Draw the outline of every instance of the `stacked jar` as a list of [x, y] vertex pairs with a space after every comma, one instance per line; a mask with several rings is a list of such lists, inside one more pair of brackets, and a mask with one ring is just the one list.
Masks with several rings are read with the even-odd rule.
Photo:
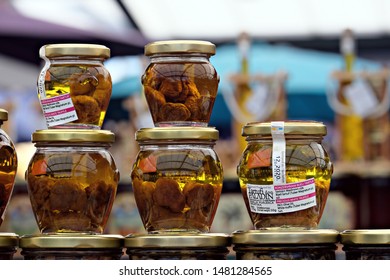
[[[83, 258], [82, 246], [92, 246], [86, 245], [91, 239], [99, 249], [100, 239], [104, 250], [107, 243], [111, 251], [115, 245], [121, 252], [123, 237], [119, 236], [106, 237], [104, 232], [114, 201], [119, 181], [119, 172], [109, 149], [116, 139], [113, 132], [101, 129], [111, 96], [112, 88], [111, 76], [103, 63], [110, 55], [110, 49], [102, 45], [86, 44], [55, 44], [43, 46], [40, 50], [40, 56], [46, 62], [38, 77], [38, 96], [47, 125], [47, 129], [34, 131], [31, 141], [35, 144], [36, 150], [29, 163], [26, 173], [27, 186], [32, 207], [40, 231], [38, 235], [27, 235], [20, 238], [21, 249], [26, 252], [32, 248], [40, 248], [40, 258], [44, 259], [46, 253], [57, 250], [55, 259], [69, 258], [69, 252], [73, 252], [77, 258]], [[95, 256], [88, 253], [88, 258]]]
[[[277, 122], [263, 122], [249, 123], [243, 127], [242, 135], [246, 137], [247, 145], [240, 160], [237, 171], [243, 198], [254, 227], [254, 231], [234, 233], [233, 243], [246, 244], [242, 240], [242, 236], [253, 241], [249, 244], [255, 247], [254, 240], [259, 240], [260, 232], [265, 230], [271, 231], [271, 235], [287, 237], [291, 235], [290, 240], [296, 240], [292, 237], [301, 236], [311, 247], [315, 240], [323, 240], [324, 233], [327, 238], [327, 243], [338, 243], [338, 234], [325, 232], [317, 229], [324, 209], [329, 191], [331, 178], [333, 171], [333, 165], [322, 143], [323, 138], [327, 132], [326, 127], [323, 123], [312, 121], [279, 121]], [[296, 246], [303, 246], [302, 240]], [[265, 244], [259, 243], [260, 248]], [[306, 239], [310, 235], [311, 239]], [[289, 246], [293, 246], [290, 242]]]
[[[214, 150], [214, 146], [219, 137], [219, 131], [208, 125], [218, 89], [219, 77], [209, 58], [215, 54], [215, 45], [206, 41], [182, 40], [152, 42], [145, 46], [145, 55], [150, 58], [150, 63], [142, 77], [143, 90], [154, 124], [153, 128], [142, 128], [137, 131], [135, 137], [140, 149], [132, 168], [131, 179], [138, 210], [147, 233], [146, 235], [128, 235], [124, 243], [132, 247], [127, 251], [141, 253], [143, 243], [155, 241], [149, 238], [149, 234], [158, 234], [158, 243], [171, 245], [166, 250], [164, 258], [169, 258], [173, 251], [188, 250], [185, 244], [190, 243], [194, 246], [198, 240], [202, 240], [201, 245], [209, 248], [205, 242], [214, 242], [218, 239], [218, 246], [228, 247], [230, 240], [227, 234], [211, 235], [210, 230], [222, 191], [223, 169], [218, 156]], [[193, 240], [194, 242], [179, 242], [181, 240]]]

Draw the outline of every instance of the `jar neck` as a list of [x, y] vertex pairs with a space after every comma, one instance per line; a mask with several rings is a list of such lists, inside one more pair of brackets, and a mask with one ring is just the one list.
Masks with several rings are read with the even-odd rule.
[[58, 57], [48, 58], [49, 62], [53, 64], [65, 64], [63, 63], [72, 64], [84, 64], [82, 63], [89, 64], [93, 63], [96, 64], [104, 64], [102, 63], [106, 60], [104, 58], [98, 57], [77, 56], [61, 56], [63, 57]]
[[90, 142], [77, 143], [61, 142], [54, 142], [56, 143], [48, 142], [38, 142], [40, 143], [35, 143], [35, 147], [38, 148], [42, 149], [47, 148], [72, 148], [77, 149], [77, 148], [81, 149], [85, 148], [92, 149], [107, 149], [111, 147], [111, 143]]
[[196, 140], [187, 140], [183, 141], [177, 140], [157, 140], [159, 141], [154, 140], [150, 140], [148, 141], [140, 141], [138, 142], [140, 146], [150, 147], [151, 146], [172, 146], [176, 147], [195, 146], [204, 146], [209, 148], [213, 148], [216, 142], [212, 140], [202, 140], [204, 141]]
[[205, 62], [209, 62], [210, 55], [203, 53], [170, 53], [166, 54], [155, 54], [150, 56], [150, 59], [151, 63], [157, 63], [162, 62], [166, 63], [167, 62], [186, 61]]
[[[323, 139], [323, 137], [322, 136], [310, 135], [285, 135], [285, 140], [286, 142], [299, 144], [300, 143], [307, 143], [314, 142], [321, 143]], [[260, 142], [267, 143], [272, 143], [273, 141], [272, 136], [248, 136], [245, 140], [249, 143], [256, 142], [256, 143]]]

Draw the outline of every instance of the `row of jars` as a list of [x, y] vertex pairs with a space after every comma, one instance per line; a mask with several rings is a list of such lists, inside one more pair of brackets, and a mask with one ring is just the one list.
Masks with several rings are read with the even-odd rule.
[[[166, 235], [136, 234], [126, 236], [116, 235], [69, 235], [65, 238], [57, 235], [26, 235], [20, 237], [16, 234], [0, 233], [0, 259], [14, 259], [16, 251], [20, 251], [21, 257], [27, 260], [39, 259], [43, 260], [72, 259], [116, 260], [129, 258], [131, 260], [174, 260], [179, 259], [186, 260], [223, 260], [227, 259], [248, 260], [337, 260], [341, 259], [352, 260], [390, 260], [390, 249], [388, 245], [390, 238], [390, 230], [348, 230], [340, 232], [332, 230], [278, 231], [237, 231], [230, 235], [214, 233], [198, 234], [170, 234]], [[345, 256], [340, 257], [340, 246]]]

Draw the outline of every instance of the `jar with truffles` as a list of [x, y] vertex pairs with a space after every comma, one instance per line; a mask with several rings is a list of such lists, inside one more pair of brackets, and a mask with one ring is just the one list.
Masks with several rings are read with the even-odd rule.
[[142, 81], [145, 97], [155, 126], [208, 126], [218, 89], [219, 77], [215, 69], [208, 59], [215, 54], [215, 45], [207, 41], [185, 40], [173, 40], [171, 41], [159, 41], [151, 43], [145, 46], [145, 55], [150, 57], [150, 63], [142, 77]]
[[223, 176], [222, 164], [213, 148], [220, 134], [215, 128], [205, 127], [157, 127], [155, 128], [144, 128], [136, 131], [136, 140], [139, 144], [140, 150], [133, 166], [131, 176], [134, 195], [139, 212], [145, 228], [149, 232], [175, 232], [179, 231], [192, 232], [209, 232], [216, 212], [222, 190]]
[[29, 163], [26, 173], [27, 186], [34, 214], [39, 228], [42, 233], [72, 233], [76, 232], [89, 233], [103, 233], [113, 205], [119, 180], [119, 172], [109, 149], [114, 140], [114, 133], [105, 130], [49, 129], [47, 130], [38, 130], [32, 134], [32, 142], [35, 143], [36, 150]]
[[112, 83], [110, 74], [103, 63], [106, 59], [110, 57], [110, 49], [102, 45], [88, 44], [52, 44], [42, 46], [40, 50], [40, 57], [46, 62], [39, 75], [37, 84], [38, 90], [38, 95], [48, 128], [74, 128], [101, 129], [109, 103], [112, 91]]
[[8, 135], [1, 127], [3, 123], [8, 120], [8, 113], [5, 109], [0, 109], [0, 168], [0, 225], [2, 224], [5, 214], [6, 209], [9, 203], [14, 186], [15, 183], [18, 164], [17, 154], [12, 139]]
[[247, 145], [241, 157], [237, 170], [242, 194], [249, 214], [255, 229], [317, 229], [325, 206], [329, 191], [333, 167], [332, 163], [327, 152], [322, 144], [322, 140], [327, 132], [326, 127], [322, 122], [306, 121], [287, 121], [285, 122], [268, 122], [250, 123], [244, 126], [242, 135], [246, 137]]

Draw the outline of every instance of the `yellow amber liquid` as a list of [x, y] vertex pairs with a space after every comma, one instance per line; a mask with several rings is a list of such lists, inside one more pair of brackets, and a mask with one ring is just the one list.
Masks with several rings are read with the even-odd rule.
[[8, 205], [13, 189], [16, 175], [17, 167], [17, 157], [16, 153], [12, 144], [5, 144], [3, 143], [0, 147], [0, 160], [1, 158], [0, 165], [0, 225], [2, 224], [7, 205]]

